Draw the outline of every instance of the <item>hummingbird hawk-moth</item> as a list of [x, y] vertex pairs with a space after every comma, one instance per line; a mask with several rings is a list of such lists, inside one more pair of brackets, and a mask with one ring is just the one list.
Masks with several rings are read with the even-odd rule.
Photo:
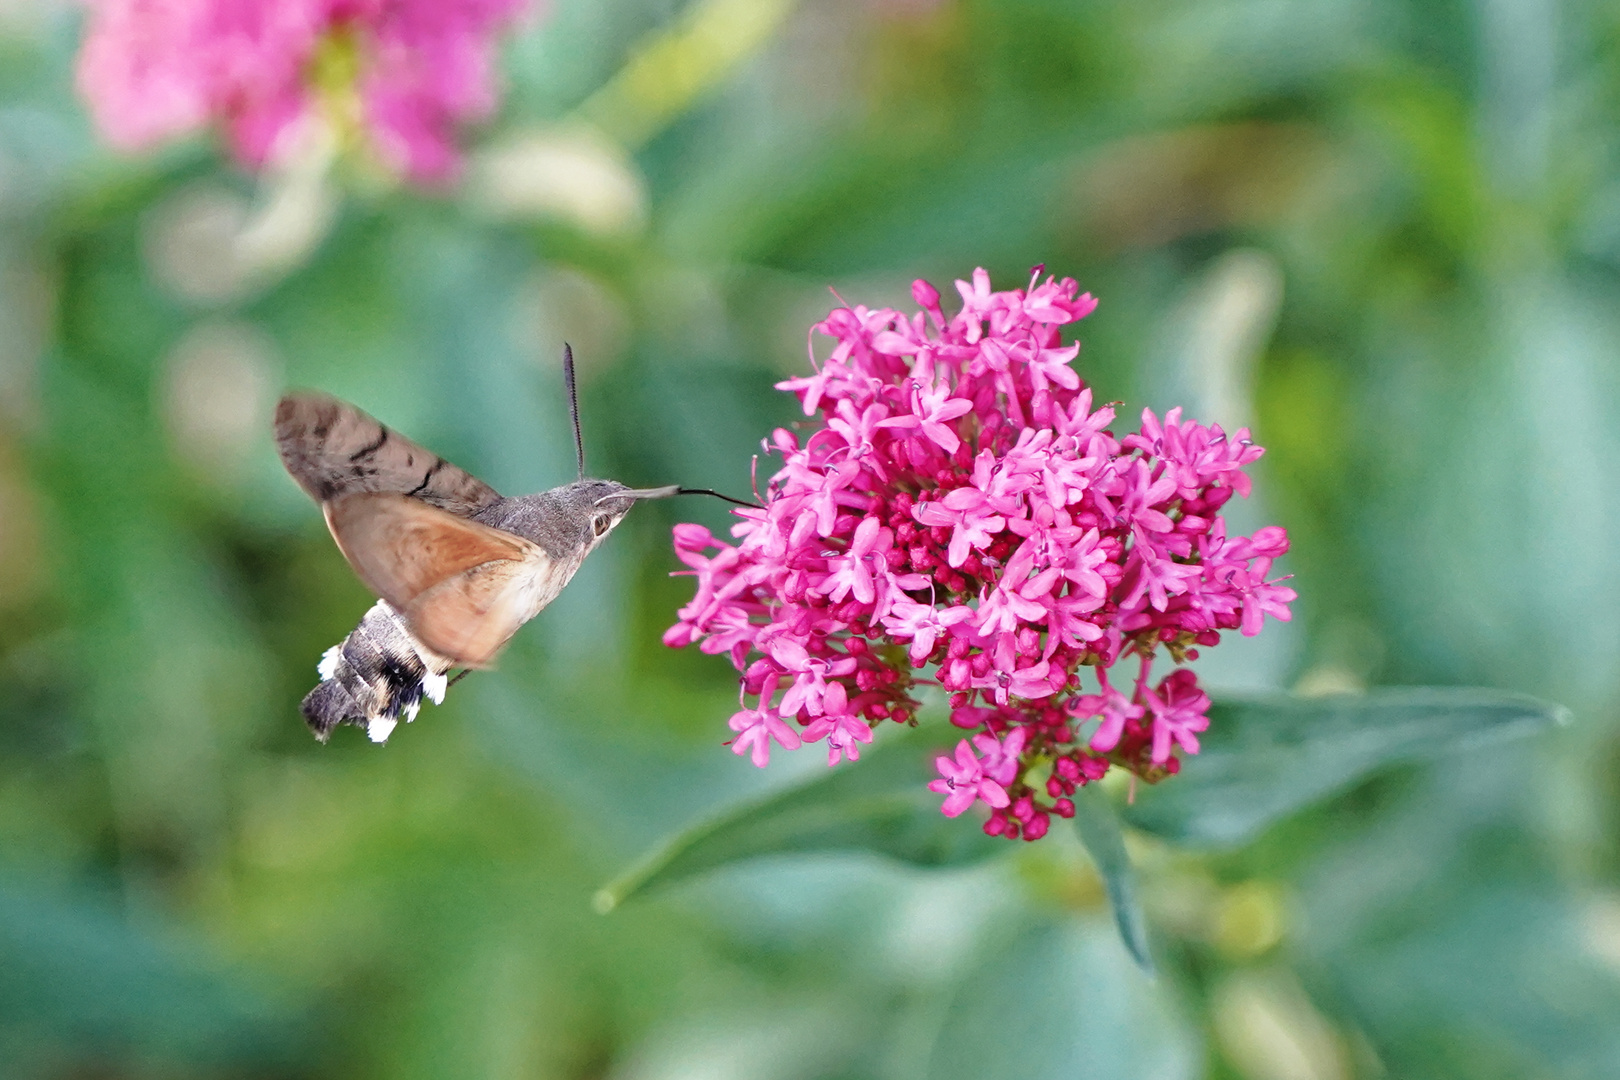
[[585, 476], [571, 350], [565, 350], [564, 366], [579, 464], [578, 480], [537, 494], [506, 498], [470, 474], [398, 434], [353, 406], [321, 393], [292, 392], [278, 402], [274, 425], [277, 447], [287, 471], [321, 507], [330, 532], [355, 573], [380, 599], [343, 641], [325, 652], [317, 668], [321, 682], [302, 700], [301, 711], [317, 738], [324, 742], [343, 723], [364, 727], [372, 742], [384, 742], [402, 717], [413, 721], [424, 697], [441, 704], [451, 668], [486, 668], [516, 631], [555, 599], [593, 549], [605, 539], [638, 500], [703, 493], [738, 502], [713, 491], [669, 486], [643, 490]]

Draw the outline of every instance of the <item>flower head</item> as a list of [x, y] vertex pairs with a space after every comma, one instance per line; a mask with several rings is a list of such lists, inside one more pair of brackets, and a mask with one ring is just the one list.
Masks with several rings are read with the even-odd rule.
[[[1028, 288], [997, 292], [980, 269], [956, 286], [963, 306], [948, 316], [931, 284], [915, 282], [916, 314], [860, 306], [836, 308], [814, 329], [832, 344], [812, 375], [779, 383], [824, 423], [806, 434], [778, 430], [766, 446], [784, 458], [759, 507], [740, 510], [729, 543], [692, 524], [676, 527], [676, 551], [696, 580], [696, 593], [664, 640], [729, 654], [758, 705], [733, 717], [736, 746], [762, 764], [769, 745], [827, 741], [830, 763], [856, 758], [878, 723], [914, 721], [917, 684], [935, 681], [951, 694], [951, 723], [973, 733], [937, 762], [944, 814], [954, 817], [982, 802], [990, 834], [1038, 840], [1055, 816], [1072, 816], [1074, 790], [1119, 766], [1153, 782], [1174, 773], [1208, 725], [1209, 699], [1186, 666], [1152, 682], [1154, 664], [1189, 662], [1229, 630], [1257, 633], [1266, 616], [1287, 620], [1294, 591], [1270, 577], [1273, 560], [1287, 551], [1287, 534], [1276, 526], [1229, 538], [1219, 510], [1233, 494], [1248, 494], [1246, 467], [1262, 454], [1248, 434], [1145, 410], [1139, 431], [1116, 438], [1112, 407], [1099, 407], [1073, 367], [1080, 345], [1062, 341], [1062, 328], [1090, 314], [1096, 302], [1070, 279], [1034, 276]], [[1135, 660], [1134, 678], [1109, 675], [1127, 656]]]
[[457, 167], [456, 126], [489, 114], [496, 100], [492, 62], [497, 34], [526, 6], [527, 0], [91, 0], [87, 34], [77, 65], [77, 82], [101, 131], [115, 146], [137, 150], [218, 122], [225, 130], [236, 156], [253, 167], [272, 162], [303, 123], [318, 117], [364, 140], [370, 152], [391, 168], [421, 181], [446, 179]]

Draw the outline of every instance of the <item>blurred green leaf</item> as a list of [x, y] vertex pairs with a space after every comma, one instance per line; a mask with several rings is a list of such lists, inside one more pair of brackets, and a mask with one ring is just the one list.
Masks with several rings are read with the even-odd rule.
[[1299, 932], [1291, 934], [1290, 953], [1302, 979], [1320, 1006], [1371, 1037], [1388, 1075], [1451, 1080], [1507, 1080], [1522, 1076], [1614, 1077], [1620, 1062], [1620, 1033], [1612, 1019], [1620, 1013], [1620, 906], [1612, 893], [1571, 893], [1562, 880], [1565, 870], [1543, 827], [1526, 826], [1524, 808], [1545, 808], [1551, 785], [1524, 783], [1528, 753], [1506, 746], [1461, 758], [1400, 789], [1316, 848], [1295, 879]]
[[1074, 821], [1080, 838], [1104, 883], [1122, 941], [1143, 971], [1153, 973], [1154, 966], [1147, 942], [1145, 921], [1137, 894], [1134, 870], [1125, 848], [1119, 814], [1099, 788], [1088, 786], [1076, 792]]
[[721, 866], [764, 855], [817, 851], [868, 851], [924, 866], [959, 865], [1008, 849], [1006, 843], [987, 837], [971, 822], [944, 818], [937, 797], [926, 790], [943, 735], [935, 728], [923, 728], [889, 740], [864, 754], [860, 761], [831, 769], [817, 778], [725, 810], [716, 817], [673, 837], [596, 893], [595, 907], [606, 913], [637, 893], [678, 882]]
[[1399, 762], [1422, 760], [1492, 742], [1524, 736], [1569, 720], [1565, 707], [1522, 694], [1485, 688], [1428, 687], [1379, 690], [1364, 694], [1309, 698], [1283, 696], [1230, 699], [1215, 703], [1201, 753], [1186, 760], [1177, 778], [1143, 793], [1126, 815], [1133, 826], [1177, 842], [1208, 847], [1238, 845], [1252, 838], [1276, 820], [1342, 790], [1380, 768]]
[[1148, 979], [1110, 939], [1112, 935], [1095, 920], [1028, 923], [1014, 935], [991, 943], [977, 969], [964, 973], [953, 1001], [943, 1011], [925, 1075], [938, 1080], [1012, 1080], [1055, 1080], [1079, 1076], [1112, 1080], [1189, 1080], [1204, 1073], [1196, 1038], [1176, 1011], [1166, 984]]
[[137, 929], [83, 896], [0, 889], [0, 1071], [9, 1076], [28, 1059], [40, 1062], [48, 1057], [81, 1062], [118, 1054], [171, 1065], [289, 1066], [307, 1053], [310, 1042], [295, 1010], [278, 1007], [208, 956]]
[[1310, 979], [1333, 1004], [1376, 1035], [1391, 1074], [1474, 1080], [1506, 1080], [1556, 1069], [1555, 1076], [1614, 1077], [1620, 1064], [1620, 1034], [1613, 1021], [1620, 1007], [1620, 983], [1588, 944], [1590, 914], [1556, 891], [1491, 882], [1476, 884], [1449, 909], [1429, 912], [1421, 928], [1383, 940], [1360, 939], [1304, 966]]

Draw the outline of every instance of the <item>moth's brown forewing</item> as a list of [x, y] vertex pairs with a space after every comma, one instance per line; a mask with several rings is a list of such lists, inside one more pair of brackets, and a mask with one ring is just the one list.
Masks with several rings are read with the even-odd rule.
[[275, 435], [280, 454], [288, 471], [306, 492], [322, 504], [349, 494], [388, 492], [406, 495], [461, 517], [470, 516], [501, 498], [493, 488], [381, 424], [361, 410], [326, 395], [302, 392], [283, 397], [276, 410]]

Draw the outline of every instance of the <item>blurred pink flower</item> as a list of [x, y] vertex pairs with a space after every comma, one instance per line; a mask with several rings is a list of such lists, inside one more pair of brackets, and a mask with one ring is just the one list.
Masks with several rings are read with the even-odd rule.
[[[1286, 620], [1295, 591], [1268, 578], [1273, 560], [1287, 551], [1287, 533], [1274, 525], [1247, 537], [1228, 537], [1219, 508], [1250, 485], [1242, 470], [1262, 454], [1248, 435], [1144, 410], [1140, 430], [1116, 439], [1111, 406], [1098, 407], [1072, 366], [1080, 345], [1061, 341], [1060, 328], [1090, 314], [1097, 304], [1070, 279], [1032, 277], [1027, 290], [996, 291], [980, 269], [956, 286], [963, 307], [947, 316], [932, 285], [913, 283], [918, 313], [841, 306], [814, 328], [833, 344], [814, 374], [779, 383], [825, 424], [802, 435], [779, 429], [766, 446], [785, 458], [757, 509], [738, 510], [732, 545], [691, 524], [675, 528], [675, 548], [698, 586], [664, 641], [729, 654], [757, 708], [745, 711], [747, 746], [761, 762], [770, 731], [808, 742], [828, 739], [830, 763], [853, 758], [881, 721], [913, 722], [918, 706], [910, 688], [934, 681], [950, 693], [952, 724], [976, 733], [938, 762], [944, 814], [956, 816], [982, 801], [990, 834], [1035, 840], [1048, 832], [1051, 816], [1072, 817], [1074, 791], [1118, 766], [1154, 782], [1179, 770], [1178, 752], [1197, 753], [1210, 702], [1187, 667], [1152, 683], [1155, 663], [1190, 661], [1228, 630], [1257, 633], [1267, 615]], [[1134, 685], [1110, 681], [1110, 671], [1127, 656], [1137, 660]], [[1084, 670], [1093, 671], [1098, 691], [1081, 693]]]
[[420, 181], [438, 181], [452, 176], [459, 161], [454, 135], [458, 124], [486, 116], [495, 106], [494, 55], [497, 37], [527, 5], [527, 0], [87, 0], [90, 9], [85, 40], [77, 64], [77, 84], [105, 138], [122, 149], [141, 149], [218, 122], [223, 127], [238, 158], [254, 168], [273, 161], [301, 120], [325, 113], [328, 120], [359, 125], [372, 151], [389, 167]]

